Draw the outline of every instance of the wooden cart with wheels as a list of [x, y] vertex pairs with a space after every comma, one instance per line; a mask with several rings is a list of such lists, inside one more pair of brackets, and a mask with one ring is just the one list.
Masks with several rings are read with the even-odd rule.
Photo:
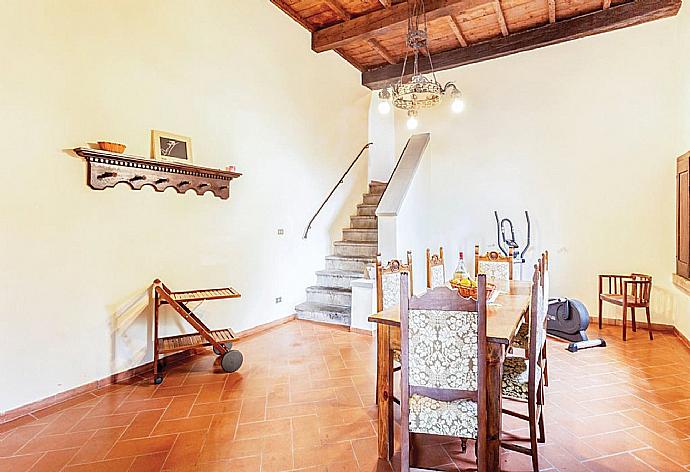
[[[154, 299], [154, 356], [153, 363], [154, 383], [159, 384], [163, 381], [162, 366], [159, 359], [162, 354], [191, 349], [204, 346], [212, 346], [215, 354], [221, 356], [221, 366], [223, 370], [229, 373], [237, 371], [242, 366], [243, 358], [241, 352], [232, 349], [232, 341], [236, 336], [230, 328], [212, 330], [199, 319], [187, 305], [188, 302], [237, 298], [241, 296], [236, 290], [230, 287], [179, 292], [173, 292], [157, 278], [153, 283]], [[160, 338], [158, 334], [159, 330], [159, 315], [160, 307], [165, 304], [169, 305], [198, 332], [193, 333]]]

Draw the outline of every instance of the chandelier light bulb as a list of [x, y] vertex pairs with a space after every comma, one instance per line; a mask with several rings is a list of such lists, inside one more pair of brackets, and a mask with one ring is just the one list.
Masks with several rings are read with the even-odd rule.
[[387, 100], [381, 100], [378, 105], [378, 110], [380, 114], [385, 115], [391, 112], [391, 106], [389, 101]]
[[416, 117], [416, 113], [410, 112], [408, 115], [409, 117], [406, 123], [407, 129], [411, 131], [415, 130], [418, 126], [418, 121]]
[[464, 100], [460, 94], [458, 94], [453, 98], [451, 106], [452, 112], [458, 114], [462, 112], [464, 110], [465, 106]]

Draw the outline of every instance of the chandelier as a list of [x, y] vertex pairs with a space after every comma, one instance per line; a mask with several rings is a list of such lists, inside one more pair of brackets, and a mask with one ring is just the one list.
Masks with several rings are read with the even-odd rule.
[[[406, 40], [407, 50], [403, 64], [400, 78], [396, 83], [388, 85], [379, 92], [379, 112], [383, 114], [389, 113], [391, 109], [391, 102], [396, 108], [406, 111], [408, 116], [407, 125], [408, 129], [415, 130], [418, 124], [417, 116], [420, 109], [432, 108], [441, 103], [443, 96], [450, 95], [452, 102], [452, 112], [459, 113], [465, 108], [461, 93], [454, 83], [450, 82], [443, 86], [437, 81], [430, 52], [428, 46], [428, 28], [424, 4], [424, 0], [408, 0], [408, 28]], [[420, 53], [428, 58], [431, 74], [427, 76], [419, 72], [419, 61]], [[409, 80], [405, 81], [408, 59], [411, 53], [413, 57], [413, 62], [411, 74]]]

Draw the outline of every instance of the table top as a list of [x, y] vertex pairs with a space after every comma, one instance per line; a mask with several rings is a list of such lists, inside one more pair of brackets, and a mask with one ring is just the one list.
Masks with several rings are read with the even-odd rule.
[[[487, 337], [490, 342], [508, 344], [513, 338], [522, 318], [526, 314], [529, 307], [532, 281], [491, 281], [500, 292], [494, 303], [487, 305]], [[370, 316], [367, 321], [396, 327], [400, 327], [400, 314], [399, 305], [392, 307]]]

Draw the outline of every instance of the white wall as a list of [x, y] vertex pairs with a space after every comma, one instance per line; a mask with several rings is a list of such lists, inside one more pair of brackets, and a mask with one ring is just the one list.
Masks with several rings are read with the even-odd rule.
[[[655, 276], [653, 322], [683, 325], [689, 335], [688, 323], [677, 320], [676, 313], [687, 300], [670, 283], [675, 266], [675, 158], [690, 147], [690, 142], [680, 143], [677, 138], [682, 129], [679, 117], [680, 62], [687, 64], [688, 36], [678, 43], [680, 27], [688, 24], [686, 6], [682, 16], [440, 73], [439, 82], [453, 80], [463, 91], [467, 104], [464, 114], [455, 117], [447, 107], [421, 113], [419, 132], [431, 132], [431, 142], [398, 221], [398, 250], [413, 249], [417, 267], [423, 267], [425, 247], [444, 246], [450, 272], [454, 267], [459, 249], [471, 254], [468, 261], [473, 265], [473, 247], [476, 241], [485, 249], [496, 242], [494, 210], [514, 221], [519, 231], [524, 230], [524, 209], [531, 211], [533, 236], [530, 264], [544, 248], [551, 251], [553, 295], [580, 298], [596, 314], [597, 273], [647, 272]], [[401, 149], [410, 133], [405, 128], [405, 116], [399, 112], [396, 121], [397, 147]], [[414, 280], [420, 290], [425, 282], [422, 275]], [[616, 309], [606, 309], [606, 316], [617, 316]], [[682, 83], [688, 96], [688, 74]]]
[[[11, 0], [3, 5], [5, 13], [0, 18], [0, 119], [3, 131], [3, 156], [0, 212], [2, 216], [0, 292], [4, 314], [0, 318], [1, 412], [92, 381], [151, 359], [148, 309], [123, 333], [113, 331], [114, 312], [144, 292], [156, 276], [177, 289], [232, 285], [243, 294], [240, 300], [208, 302], [199, 311], [211, 326], [242, 330], [291, 314], [329, 251], [332, 238], [339, 233], [366, 187], [366, 165], [359, 166], [314, 225], [308, 241], [300, 239], [305, 224], [367, 138], [366, 116], [369, 99], [356, 71], [335, 54], [312, 54], [308, 33], [268, 2], [244, 1], [123, 0], [107, 3], [84, 0], [34, 1]], [[230, 201], [173, 192], [155, 193], [149, 187], [136, 193], [123, 186], [96, 192], [85, 186], [86, 163], [61, 151], [104, 138], [126, 143], [130, 153], [149, 155], [149, 129], [161, 129], [192, 137], [195, 162], [208, 166], [235, 164], [244, 175], [232, 184]], [[165, 323], [164, 333], [178, 332], [182, 325], [172, 317]], [[285, 228], [285, 237], [277, 237], [277, 228]]]

